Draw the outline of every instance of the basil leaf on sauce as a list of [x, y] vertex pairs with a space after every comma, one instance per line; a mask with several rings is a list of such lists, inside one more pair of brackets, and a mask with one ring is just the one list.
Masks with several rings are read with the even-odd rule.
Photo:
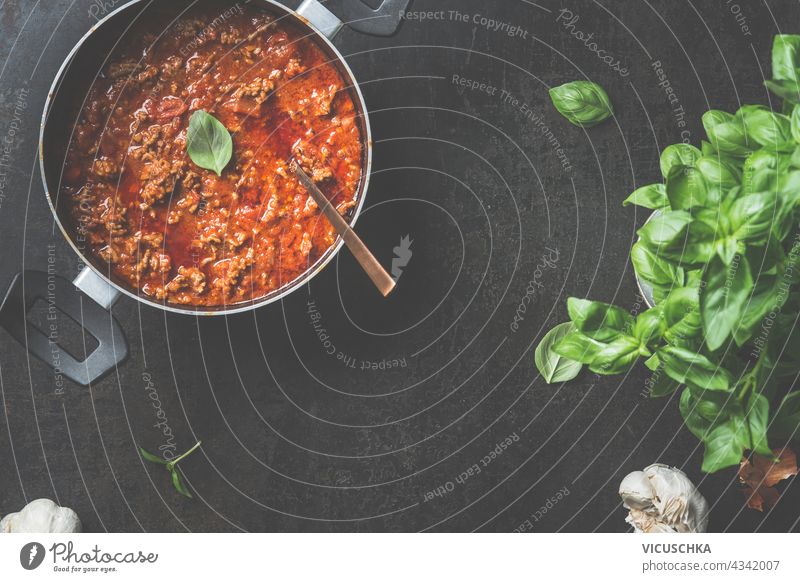
[[212, 115], [203, 110], [198, 110], [193, 113], [190, 119], [186, 143], [187, 152], [194, 163], [199, 167], [213, 171], [219, 176], [232, 157], [232, 140], [230, 134], [223, 124]]

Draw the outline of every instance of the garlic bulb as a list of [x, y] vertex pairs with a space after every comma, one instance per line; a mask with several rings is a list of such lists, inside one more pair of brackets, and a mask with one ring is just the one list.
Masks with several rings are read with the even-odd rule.
[[622, 498], [624, 507], [630, 511], [626, 521], [632, 525], [637, 533], [683, 533], [706, 532], [709, 509], [707, 502], [686, 475], [678, 469], [661, 464], [654, 464], [641, 471], [635, 471], [626, 476], [620, 485], [619, 493]]
[[0, 533], [74, 533], [82, 531], [82, 525], [77, 515], [72, 509], [59, 506], [49, 499], [37, 499], [26, 505], [21, 511], [7, 515], [0, 522]]

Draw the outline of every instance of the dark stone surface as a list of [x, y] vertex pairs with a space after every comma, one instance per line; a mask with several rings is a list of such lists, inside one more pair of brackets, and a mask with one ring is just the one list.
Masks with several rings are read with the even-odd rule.
[[[529, 518], [535, 531], [627, 531], [616, 488], [624, 474], [659, 460], [686, 469], [713, 506], [713, 531], [785, 531], [799, 526], [796, 486], [770, 514], [743, 509], [733, 469], [705, 477], [700, 471], [701, 447], [682, 425], [675, 399], [642, 399], [646, 370], [640, 366], [624, 378], [599, 378], [587, 373], [565, 386], [548, 386], [537, 377], [532, 350], [546, 329], [565, 318], [567, 295], [588, 296], [640, 310], [626, 253], [645, 214], [620, 204], [635, 186], [658, 180], [659, 149], [686, 136], [697, 145], [703, 135], [699, 117], [707, 108], [735, 109], [740, 102], [768, 102], [763, 85], [773, 33], [800, 20], [797, 2], [741, 3], [746, 32], [726, 1], [631, 3], [415, 0], [412, 10], [458, 10], [470, 20], [405, 21], [397, 36], [377, 40], [345, 30], [336, 41], [361, 82], [371, 113], [376, 146], [373, 181], [358, 230], [387, 266], [403, 235], [413, 238], [413, 254], [394, 295], [384, 302], [345, 251], [309, 286], [278, 304], [227, 318], [200, 319], [166, 314], [124, 298], [113, 308], [129, 339], [131, 357], [112, 375], [88, 389], [65, 383], [61, 395], [52, 371], [0, 331], [0, 513], [7, 513], [40, 496], [77, 509], [89, 531], [305, 531], [512, 530]], [[66, 53], [104, 9], [93, 0], [6, 0], [0, 9], [0, 140], [8, 138], [0, 210], [0, 290], [22, 269], [47, 269], [49, 256], [60, 275], [74, 277], [79, 261], [56, 229], [44, 197], [36, 160], [38, 121], [50, 82]], [[616, 106], [618, 117], [586, 132], [569, 125], [550, 105], [546, 87], [585, 77], [603, 84]], [[182, 464], [197, 498], [187, 501], [173, 491], [163, 470], [138, 460], [137, 444], [154, 451], [166, 443], [152, 398], [156, 398], [179, 451], [202, 439], [203, 449]], [[576, 25], [631, 72], [622, 77], [555, 21], [562, 7], [581, 17]], [[472, 22], [475, 14], [519, 26], [525, 34], [513, 37]], [[454, 74], [498, 87], [495, 96], [454, 85]], [[307, 303], [313, 301], [334, 352], [330, 355], [314, 330]], [[654, 72], [652, 62], [660, 60], [679, 102], [671, 105]], [[362, 362], [402, 359], [406, 368], [362, 371]], [[532, 300], [516, 332], [510, 327], [531, 280]], [[484, 467], [481, 461], [510, 434], [519, 438]], [[426, 502], [426, 493], [450, 482], [453, 490]], [[551, 140], [559, 141], [571, 168], [564, 170]], [[461, 480], [458, 476], [477, 463], [481, 471]], [[686, 128], [680, 127], [674, 108], [684, 109]], [[520, 101], [516, 106], [501, 97], [503, 88]], [[564, 487], [570, 494], [548, 504]]]

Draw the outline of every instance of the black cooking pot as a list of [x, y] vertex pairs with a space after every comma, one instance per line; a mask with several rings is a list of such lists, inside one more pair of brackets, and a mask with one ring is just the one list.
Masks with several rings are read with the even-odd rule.
[[[54, 368], [56, 373], [82, 385], [88, 385], [113, 369], [127, 357], [128, 349], [124, 333], [110, 310], [122, 294], [154, 308], [196, 316], [225, 315], [254, 309], [280, 299], [309, 281], [331, 260], [342, 246], [341, 238], [299, 277], [289, 284], [262, 298], [234, 305], [202, 308], [155, 302], [123, 282], [114, 280], [108, 265], [85, 255], [83, 246], [73, 229], [64, 229], [57, 202], [66, 155], [79, 110], [75, 109], [76, 96], [86, 96], [99, 73], [125, 41], [132, 24], [143, 18], [155, 18], [154, 22], [171, 23], [197, 0], [133, 0], [104, 17], [76, 44], [59, 69], [45, 104], [40, 133], [40, 167], [47, 201], [57, 224], [67, 240], [86, 265], [73, 281], [46, 272], [24, 271], [15, 277], [0, 308], [0, 324], [33, 355]], [[299, 26], [306, 28], [339, 69], [342, 77], [351, 84], [363, 141], [362, 177], [351, 222], [356, 220], [364, 201], [370, 174], [372, 147], [368, 114], [361, 92], [347, 63], [331, 41], [346, 22], [349, 27], [366, 34], [385, 36], [395, 31], [410, 0], [331, 0], [324, 5], [317, 0], [305, 0], [295, 12], [271, 0], [248, 0], [247, 4], [260, 5]], [[55, 340], [27, 320], [28, 313], [38, 299], [52, 304], [97, 340], [98, 346], [85, 359], [79, 360], [60, 348]], [[220, 2], [221, 9], [236, 7], [234, 2]]]

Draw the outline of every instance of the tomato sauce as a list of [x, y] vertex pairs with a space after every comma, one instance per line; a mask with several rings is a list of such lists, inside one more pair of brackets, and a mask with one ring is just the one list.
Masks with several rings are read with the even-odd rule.
[[[213, 307], [260, 299], [290, 283], [309, 269], [336, 241], [336, 233], [288, 167], [294, 157], [343, 215], [348, 216], [356, 206], [364, 159], [363, 142], [352, 89], [331, 58], [301, 26], [253, 6], [239, 6], [223, 19], [215, 9], [200, 7], [187, 12], [160, 35], [153, 34], [163, 23], [139, 23], [131, 44], [104, 69], [92, 87], [82, 109], [68, 152], [58, 204], [74, 230], [80, 231], [96, 264], [110, 265], [113, 279], [158, 302]], [[205, 109], [224, 125], [233, 138], [233, 157], [220, 176], [193, 163], [186, 151], [186, 133], [192, 112]]]

